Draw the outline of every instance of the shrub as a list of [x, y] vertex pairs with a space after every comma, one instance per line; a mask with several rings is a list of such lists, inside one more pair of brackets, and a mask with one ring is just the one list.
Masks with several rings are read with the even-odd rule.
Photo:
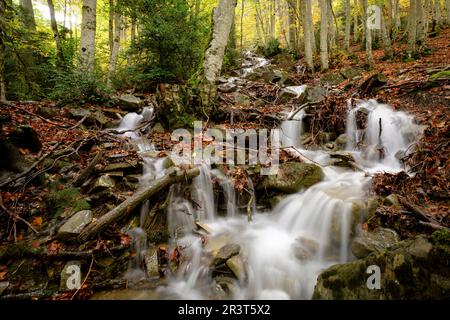
[[258, 46], [258, 52], [264, 56], [264, 57], [269, 58], [276, 56], [276, 55], [281, 53], [283, 50], [281, 49], [279, 40], [273, 37], [269, 39], [269, 40], [266, 44]]

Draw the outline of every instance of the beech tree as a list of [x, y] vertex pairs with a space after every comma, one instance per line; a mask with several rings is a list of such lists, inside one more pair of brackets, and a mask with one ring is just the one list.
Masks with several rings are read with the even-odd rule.
[[95, 44], [96, 22], [97, 0], [83, 0], [82, 11], [81, 37], [80, 44], [80, 57], [81, 69], [88, 72], [92, 72], [94, 68], [95, 50]]

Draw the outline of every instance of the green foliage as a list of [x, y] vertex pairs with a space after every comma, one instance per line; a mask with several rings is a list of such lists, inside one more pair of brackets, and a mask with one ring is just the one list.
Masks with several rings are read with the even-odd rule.
[[69, 210], [74, 213], [84, 210], [90, 209], [91, 207], [87, 201], [81, 198], [79, 190], [75, 188], [69, 188], [62, 190], [56, 191], [48, 194], [45, 199], [45, 204], [47, 209], [50, 214], [55, 215], [61, 215], [65, 210]]
[[269, 58], [273, 57], [282, 52], [281, 45], [278, 39], [279, 38], [271, 37], [266, 44], [258, 46], [258, 52], [267, 58]]
[[435, 81], [439, 79], [450, 79], [450, 70], [446, 70], [444, 71], [440, 71], [430, 76], [430, 80], [433, 81]]
[[55, 100], [62, 105], [66, 105], [75, 102], [81, 104], [88, 103], [99, 104], [107, 102], [111, 93], [111, 92], [104, 83], [98, 80], [94, 75], [76, 70], [71, 71], [57, 71], [54, 73], [53, 80], [54, 86], [48, 97], [51, 99]]
[[206, 43], [208, 31], [203, 17], [193, 16], [187, 2], [183, 0], [144, 0], [127, 3], [127, 11], [139, 16], [142, 29], [138, 42], [131, 48], [131, 52], [138, 62], [131, 69], [138, 74], [133, 80], [137, 82], [145, 81], [166, 82], [184, 81], [188, 79], [200, 64]]

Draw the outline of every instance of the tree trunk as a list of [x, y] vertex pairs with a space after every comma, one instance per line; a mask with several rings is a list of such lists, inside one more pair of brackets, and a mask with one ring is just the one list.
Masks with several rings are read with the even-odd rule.
[[368, 21], [367, 18], [368, 0], [363, 0], [363, 12], [364, 10], [363, 19], [363, 23], [365, 26], [366, 33], [365, 36], [366, 56], [367, 64], [368, 64], [370, 68], [372, 68], [374, 64], [372, 49], [372, 33], [371, 29], [367, 24]]
[[195, 13], [196, 17], [198, 17], [200, 13], [201, 9], [201, 0], [196, 0], [195, 5]]
[[87, 226], [79, 236], [80, 241], [85, 241], [93, 237], [112, 223], [124, 218], [132, 212], [134, 208], [135, 208], [153, 195], [159, 192], [165, 188], [173, 184], [191, 179], [199, 175], [199, 169], [195, 168], [188, 171], [176, 170], [169, 171], [165, 176], [154, 181], [148, 186], [138, 191], [132, 196], [123, 202], [118, 206]]
[[357, 43], [359, 38], [358, 35], [358, 0], [354, 0], [354, 9], [353, 28], [353, 33], [354, 31], [353, 38], [355, 43]]
[[271, 37], [275, 37], [276, 18], [276, 0], [272, 0], [271, 2], [270, 19], [270, 35]]
[[336, 47], [336, 32], [333, 9], [332, 2], [332, 0], [328, 0], [327, 3], [328, 7], [327, 11], [328, 23], [328, 28], [329, 46], [330, 50]]
[[367, 9], [366, 0], [360, 0], [361, 19], [362, 21], [362, 32], [361, 43], [366, 43], [366, 38], [367, 30]]
[[204, 70], [203, 76], [204, 80], [203, 86], [201, 89], [202, 103], [206, 110], [203, 110], [208, 114], [211, 110], [212, 104], [216, 96], [217, 91], [216, 82], [220, 75], [222, 67], [226, 45], [227, 45], [234, 18], [237, 0], [220, 0], [218, 8], [214, 9], [213, 19], [212, 34], [211, 40], [208, 49], [206, 50], [204, 62], [203, 66]]
[[416, 4], [417, 4], [416, 0], [410, 0], [409, 10], [408, 31], [408, 45], [410, 50], [414, 52], [416, 49], [416, 38], [417, 32], [416, 33], [417, 22], [416, 12], [417, 14]]
[[351, 22], [351, 7], [350, 0], [345, 0], [345, 38], [344, 36], [345, 48], [348, 52], [350, 48], [350, 42]]
[[434, 5], [433, 16], [435, 21], [437, 25], [440, 25], [441, 23], [441, 18], [442, 20], [441, 13], [441, 9], [440, 0], [434, 0]]
[[20, 6], [22, 9], [24, 14], [23, 21], [24, 24], [27, 29], [34, 31], [36, 31], [36, 26], [35, 17], [34, 13], [32, 0], [20, 0]]
[[6, 94], [5, 71], [5, 44], [4, 40], [6, 35], [5, 31], [6, 17], [5, 18], [6, 12], [5, 14], [6, 6], [6, 1], [4, 0], [0, 0], [0, 101], [5, 103], [6, 99]]
[[81, 69], [87, 72], [93, 72], [94, 67], [95, 51], [95, 44], [96, 22], [96, 14], [97, 0], [83, 0], [82, 14], [81, 35], [80, 51], [81, 65]]
[[109, 40], [110, 58], [111, 58], [113, 50], [114, 40], [114, 0], [109, 0], [109, 10], [108, 29]]
[[111, 84], [111, 79], [116, 69], [120, 48], [120, 43], [122, 27], [122, 17], [119, 12], [115, 12], [114, 15], [114, 26], [115, 26], [114, 30], [113, 49], [111, 55], [110, 63], [109, 66], [107, 82], [108, 87], [111, 87], [112, 83]]
[[425, 0], [416, 0], [416, 24], [417, 28], [416, 30], [417, 34], [416, 37], [416, 41], [419, 46], [419, 51], [421, 51], [421, 49], [425, 43], [426, 33], [426, 14], [424, 11], [424, 1], [427, 1]]
[[446, 14], [446, 23], [449, 27], [450, 25], [450, 0], [446, 0], [445, 2]]
[[322, 70], [326, 70], [329, 68], [328, 53], [328, 5], [327, 0], [319, 0], [320, 8], [320, 46], [321, 68]]
[[386, 23], [383, 12], [381, 14], [381, 34], [384, 48], [385, 56], [386, 58], [390, 59], [394, 56], [393, 55], [391, 40], [388, 33]]
[[64, 57], [62, 45], [58, 30], [58, 28], [55, 15], [55, 11], [54, 7], [53, 0], [47, 0], [48, 5], [50, 13], [51, 23], [51, 28], [53, 32], [55, 43], [56, 44], [57, 62], [58, 67], [63, 67], [65, 63], [64, 62]]
[[303, 14], [303, 22], [304, 20], [303, 27], [304, 37], [305, 59], [308, 67], [311, 72], [314, 72], [313, 52], [312, 43], [314, 41], [311, 36], [312, 36], [311, 27], [312, 29], [312, 17], [311, 4], [311, 0], [301, 0], [302, 9], [301, 10]]
[[289, 38], [289, 46], [291, 50], [295, 50], [296, 48], [296, 24], [295, 9], [295, 5], [292, 1], [288, 1], [288, 26], [289, 34], [288, 32]]

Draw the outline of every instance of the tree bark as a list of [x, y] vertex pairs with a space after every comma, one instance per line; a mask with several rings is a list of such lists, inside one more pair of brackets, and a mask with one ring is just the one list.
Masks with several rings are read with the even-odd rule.
[[408, 31], [408, 45], [410, 50], [414, 52], [416, 49], [416, 38], [417, 34], [416, 30], [417, 24], [417, 19], [416, 15], [417, 11], [416, 6], [417, 3], [416, 0], [410, 0], [409, 10]]
[[390, 59], [393, 57], [393, 53], [391, 41], [390, 37], [387, 30], [386, 21], [383, 12], [381, 14], [381, 32], [384, 49], [385, 55], [386, 58]]
[[6, 21], [5, 13], [6, 7], [6, 0], [0, 0], [0, 102], [6, 102], [6, 94], [5, 71], [5, 50], [6, 48], [4, 40], [6, 35], [5, 27]]
[[95, 44], [96, 22], [96, 14], [97, 0], [83, 0], [82, 14], [81, 35], [80, 51], [81, 65], [81, 70], [88, 72], [93, 72], [94, 67], [95, 51]]
[[344, 35], [345, 48], [348, 52], [350, 48], [350, 42], [351, 22], [351, 7], [350, 0], [345, 0], [345, 37]]
[[419, 49], [420, 48], [422, 48], [425, 43], [426, 35], [426, 24], [427, 14], [424, 7], [425, 5], [424, 1], [427, 1], [425, 0], [415, 0], [417, 1], [416, 6], [416, 17], [417, 21], [416, 22], [417, 29], [416, 41], [419, 45]]
[[365, 26], [365, 39], [366, 53], [366, 57], [367, 63], [370, 68], [372, 68], [374, 64], [372, 49], [372, 34], [371, 30], [367, 24], [367, 18], [368, 0], [363, 0], [363, 13], [364, 11], [363, 18], [363, 23]]
[[109, 11], [108, 26], [109, 44], [110, 54], [110, 58], [111, 58], [113, 50], [114, 42], [114, 0], [109, 0]]
[[440, 25], [441, 23], [441, 18], [442, 20], [441, 13], [441, 9], [440, 0], [434, 0], [434, 5], [433, 16], [435, 21], [437, 25]]
[[176, 183], [191, 179], [199, 175], [199, 169], [197, 168], [186, 171], [174, 169], [169, 172], [163, 177], [154, 181], [146, 187], [138, 191], [132, 196], [123, 202], [118, 206], [87, 226], [79, 236], [79, 240], [85, 241], [93, 237], [109, 225], [114, 222], [126, 217], [128, 215], [139, 205], [153, 195], [173, 184]]
[[203, 78], [203, 84], [201, 90], [202, 102], [205, 112], [209, 113], [213, 102], [216, 96], [217, 92], [216, 82], [220, 75], [222, 67], [226, 45], [227, 45], [234, 18], [237, 0], [220, 0], [218, 8], [214, 8], [212, 32], [212, 37], [208, 49], [206, 50], [204, 62], [203, 66], [204, 70]]
[[55, 15], [55, 11], [54, 7], [53, 0], [47, 0], [48, 5], [50, 13], [51, 23], [51, 28], [53, 32], [55, 42], [56, 46], [57, 60], [57, 64], [60, 68], [64, 66], [64, 57], [62, 45], [60, 36], [59, 35], [58, 28]]
[[353, 38], [355, 43], [357, 43], [359, 38], [358, 35], [358, 0], [354, 0], [354, 7], [353, 24]]
[[332, 2], [332, 0], [328, 0], [327, 3], [328, 7], [327, 11], [328, 23], [328, 28], [329, 46], [330, 50], [331, 50], [336, 47], [336, 32], [333, 9]]
[[302, 9], [301, 10], [303, 14], [303, 22], [304, 20], [303, 27], [304, 37], [305, 59], [308, 67], [311, 72], [314, 72], [313, 50], [312, 43], [314, 40], [312, 37], [313, 34], [311, 30], [312, 26], [312, 21], [311, 0], [301, 0]]
[[289, 31], [288, 35], [289, 41], [289, 46], [291, 50], [295, 50], [296, 48], [296, 19], [295, 12], [296, 10], [295, 5], [292, 1], [288, 1], [288, 25]]
[[328, 5], [327, 0], [319, 0], [320, 8], [320, 50], [321, 64], [321, 68], [323, 71], [329, 69], [328, 52]]
[[120, 42], [122, 27], [122, 17], [119, 12], [115, 12], [114, 15], [114, 31], [113, 48], [110, 61], [108, 73], [107, 84], [110, 88], [112, 84], [111, 81], [112, 77], [116, 69], [118, 57], [120, 49]]
[[20, 0], [20, 7], [22, 8], [24, 16], [23, 18], [23, 22], [26, 28], [33, 31], [36, 31], [36, 24], [32, 0]]
[[445, 0], [446, 16], [446, 23], [449, 27], [450, 25], [450, 0]]

